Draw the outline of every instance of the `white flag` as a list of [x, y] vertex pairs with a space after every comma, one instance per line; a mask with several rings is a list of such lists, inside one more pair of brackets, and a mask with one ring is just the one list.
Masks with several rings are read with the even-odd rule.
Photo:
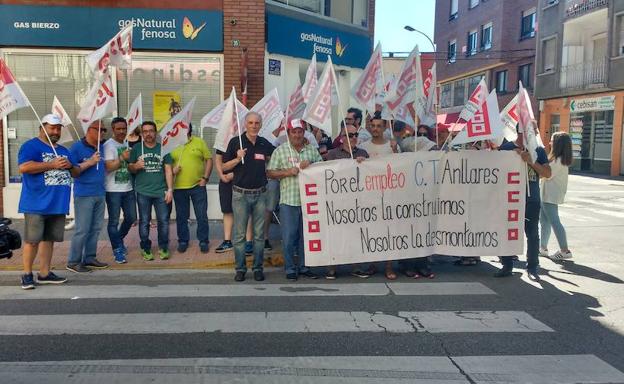
[[312, 96], [316, 87], [318, 82], [317, 73], [317, 66], [316, 53], [314, 53], [311, 60], [306, 72], [306, 75], [302, 90], [303, 94], [304, 102], [307, 103]]
[[519, 144], [525, 148], [526, 148], [530, 155], [533, 162], [537, 161], [537, 152], [536, 150], [539, 145], [535, 132], [535, 129], [533, 125], [534, 115], [529, 95], [525, 88], [523, 86], [522, 82], [519, 82], [518, 100], [516, 109], [518, 117], [518, 134], [520, 137]]
[[414, 105], [415, 111], [419, 118], [420, 123], [432, 127], [436, 124], [436, 113], [435, 108], [437, 91], [436, 90], [436, 84], [437, 80], [436, 75], [436, 64], [434, 63], [432, 67], [428, 71], [427, 76], [423, 84], [422, 93], [419, 93], [417, 88], [417, 96]]
[[475, 113], [472, 119], [467, 122], [465, 126], [453, 140], [450, 145], [454, 145], [486, 140], [491, 140], [503, 136], [503, 130], [499, 112], [496, 92], [494, 89], [482, 103], [480, 107]]
[[482, 77], [478, 85], [473, 91], [464, 107], [460, 113], [459, 118], [465, 121], [469, 121], [487, 96], [489, 92], [487, 86], [485, 82], [485, 77]]
[[135, 99], [131, 105], [127, 114], [126, 119], [128, 128], [127, 130], [128, 134], [129, 134], [142, 124], [143, 119], [142, 110], [142, 96], [140, 92], [139, 95]]
[[196, 97], [194, 97], [190, 102], [186, 104], [182, 110], [171, 118], [162, 129], [160, 133], [162, 140], [161, 155], [162, 157], [171, 152], [180, 145], [184, 145], [188, 140], [189, 127], [191, 123], [193, 109]]
[[100, 76], [108, 71], [109, 65], [121, 68], [131, 68], [132, 64], [132, 34], [133, 24], [131, 22], [103, 46], [86, 57], [87, 64], [96, 75]]
[[400, 107], [413, 102], [418, 98], [424, 99], [422, 75], [420, 61], [420, 56], [417, 44], [404, 62], [395, 85], [390, 90], [387, 95], [385, 101], [392, 114]]
[[376, 96], [384, 92], [384, 87], [382, 73], [382, 59], [381, 44], [378, 43], [371, 57], [364, 70], [353, 87], [351, 92], [356, 101], [365, 106], [368, 111], [375, 111], [375, 106]]
[[[75, 128], [69, 116], [63, 107], [58, 99], [55, 94], [53, 100], [51, 113], [59, 117], [61, 120], [63, 127], [59, 141], [60, 144], [69, 143], [75, 140], [72, 136], [69, 127], [70, 125]], [[77, 138], [80, 139], [81, 135], [76, 131]]]
[[15, 79], [15, 78], [2, 58], [0, 58], [0, 120], [13, 111], [30, 105], [30, 102]]
[[250, 109], [252, 111], [257, 112], [262, 118], [262, 127], [259, 135], [270, 140], [274, 139], [273, 132], [274, 130], [278, 129], [284, 118], [284, 115], [281, 107], [277, 89], [274, 89], [268, 93]]
[[80, 111], [77, 116], [84, 131], [87, 129], [92, 122], [101, 119], [115, 110], [116, 106], [116, 98], [114, 93], [112, 81], [110, 73], [106, 73], [104, 76], [96, 80], [96, 81], [88, 93], [82, 106]]
[[501, 145], [503, 141], [503, 138], [509, 141], [515, 141], [517, 138], [517, 133], [516, 126], [518, 122], [517, 107], [518, 95], [516, 95], [507, 105], [501, 112], [500, 115], [503, 125], [503, 137], [499, 138], [500, 139], [494, 141], [497, 145]]
[[244, 123], [244, 119], [249, 110], [237, 100], [235, 88], [233, 86], [231, 93], [228, 99], [227, 99], [202, 119], [202, 127], [216, 128], [218, 130], [213, 147], [221, 152], [225, 152], [231, 138], [237, 136], [240, 131], [241, 135], [245, 130]]
[[334, 138], [335, 134], [332, 129], [331, 112], [332, 105], [338, 104], [334, 97], [337, 90], [337, 81], [333, 67], [331, 56], [328, 56], [328, 60], [314, 92], [306, 106], [302, 119], [310, 124], [319, 128], [329, 135]]
[[303, 97], [302, 89], [302, 85], [298, 82], [296, 87], [293, 93], [291, 94], [287, 108], [286, 119], [288, 121], [295, 119], [300, 119], [303, 115], [305, 108], [305, 103]]

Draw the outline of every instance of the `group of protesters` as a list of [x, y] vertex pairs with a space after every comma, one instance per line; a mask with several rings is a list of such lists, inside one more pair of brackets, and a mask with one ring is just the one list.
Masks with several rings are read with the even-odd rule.
[[[49, 113], [42, 120], [39, 135], [23, 144], [18, 155], [19, 171], [24, 175], [19, 207], [25, 218], [22, 288], [31, 290], [37, 284], [62, 284], [68, 280], [50, 270], [54, 242], [62, 242], [73, 182], [75, 225], [66, 267], [70, 272], [85, 273], [109, 267], [107, 263], [97, 259], [97, 243], [104, 221], [104, 209], [109, 213], [107, 229], [115, 263], [126, 263], [128, 249], [124, 240], [138, 218], [141, 257], [147, 262], [155, 259], [149, 234], [153, 210], [156, 218], [159, 259], [170, 259], [169, 238], [169, 222], [173, 201], [175, 205], [178, 253], [186, 252], [190, 243], [189, 224], [191, 201], [194, 209], [200, 252], [209, 253], [208, 201], [206, 187], [213, 168], [212, 153], [202, 138], [194, 135], [190, 126], [187, 143], [162, 157], [156, 124], [151, 121], [143, 121], [137, 132], [129, 132], [125, 118], [115, 117], [110, 124], [111, 138], [102, 143], [99, 139], [108, 129], [99, 121], [94, 122], [85, 130], [85, 135], [68, 150], [58, 143], [63, 126], [58, 116]], [[342, 122], [339, 135], [333, 140], [320, 130], [299, 119], [285, 121], [286, 136], [276, 133], [275, 141], [259, 135], [262, 125], [262, 116], [252, 111], [244, 117], [244, 133], [231, 139], [225, 151], [216, 150], [213, 164], [219, 178], [219, 201], [223, 215], [224, 241], [214, 250], [218, 253], [234, 250], [236, 282], [244, 282], [247, 270], [246, 256], [253, 256], [252, 269], [254, 281], [263, 281], [264, 252], [273, 249], [267, 235], [272, 216], [278, 211], [282, 238], [285, 276], [293, 282], [301, 277], [316, 279], [320, 276], [306, 265], [303, 237], [303, 219], [297, 174], [313, 163], [329, 160], [349, 159], [359, 162], [400, 152], [449, 149], [449, 127], [420, 125], [414, 130], [402, 123], [383, 120], [378, 112], [364, 121], [361, 110], [351, 107]], [[505, 142], [499, 150], [516, 150], [528, 165], [528, 190], [526, 205], [527, 273], [538, 279], [539, 254], [558, 260], [571, 258], [564, 231], [558, 217], [557, 206], [563, 202], [571, 156], [571, 143], [568, 134], [558, 133], [553, 138], [550, 155], [542, 148], [537, 148], [537, 160], [533, 161], [526, 150], [513, 142]], [[399, 270], [408, 277], [434, 278], [428, 257], [398, 261]], [[358, 264], [351, 267], [351, 275], [366, 278], [376, 273], [375, 264], [365, 265]], [[494, 276], [511, 276], [515, 256], [502, 256], [502, 267]], [[561, 250], [550, 256], [547, 247], [550, 227], [554, 228]], [[386, 279], [398, 279], [391, 260], [384, 263]], [[479, 258], [467, 257], [457, 260], [460, 265], [478, 264]], [[336, 266], [329, 266], [325, 275], [326, 279], [337, 279]], [[40, 267], [36, 281], [32, 272], [34, 260], [39, 255]], [[537, 228], [540, 219], [542, 223], [541, 247]], [[540, 177], [543, 183], [540, 195]]]

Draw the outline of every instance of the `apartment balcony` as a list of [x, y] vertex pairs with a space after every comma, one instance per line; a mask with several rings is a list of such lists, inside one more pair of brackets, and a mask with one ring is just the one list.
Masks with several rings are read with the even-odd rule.
[[570, 19], [581, 16], [599, 9], [608, 7], [609, 3], [609, 0], [566, 0], [565, 19]]
[[607, 65], [608, 61], [606, 57], [604, 57], [597, 60], [562, 66], [560, 73], [560, 89], [563, 91], [568, 91], [588, 89], [602, 88], [606, 86], [607, 78]]

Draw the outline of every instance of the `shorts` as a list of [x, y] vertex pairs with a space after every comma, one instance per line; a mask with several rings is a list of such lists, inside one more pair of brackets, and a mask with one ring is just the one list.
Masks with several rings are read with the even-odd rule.
[[266, 205], [266, 211], [271, 212], [275, 210], [279, 202], [280, 196], [280, 184], [279, 180], [269, 179], [267, 184]]
[[64, 238], [65, 224], [65, 220], [66, 216], [63, 214], [51, 215], [47, 215], [24, 213], [25, 220], [24, 241], [28, 243], [38, 243], [42, 241], [57, 242], [63, 242]]
[[233, 213], [232, 202], [232, 188], [233, 184], [232, 182], [228, 183], [224, 183], [220, 181], [218, 185], [219, 196], [221, 211], [224, 214], [228, 214]]

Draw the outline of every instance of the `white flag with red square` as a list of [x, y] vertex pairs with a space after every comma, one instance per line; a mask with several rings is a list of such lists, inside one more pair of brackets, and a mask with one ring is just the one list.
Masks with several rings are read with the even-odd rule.
[[110, 72], [106, 73], [102, 77], [97, 79], [88, 93], [82, 106], [77, 116], [82, 126], [84, 133], [92, 122], [103, 118], [107, 115], [112, 113], [115, 109], [117, 104]]
[[351, 91], [353, 96], [356, 101], [365, 106], [368, 111], [374, 111], [376, 95], [383, 93], [384, 89], [382, 70], [382, 57], [381, 44], [378, 43], [371, 57], [364, 70], [356, 82]]
[[162, 129], [159, 133], [162, 139], [161, 154], [162, 157], [171, 152], [180, 145], [184, 145], [188, 140], [189, 127], [191, 123], [193, 109], [196, 97], [194, 97], [190, 102], [186, 104], [182, 110], [171, 118]]
[[306, 106], [303, 98], [302, 85], [298, 82], [296, 87], [289, 99], [289, 102], [287, 107], [286, 120], [289, 121], [295, 119], [299, 119], [302, 117]]
[[0, 120], [13, 111], [30, 105], [30, 102], [15, 79], [12, 73], [2, 58], [0, 58]]
[[539, 145], [535, 132], [534, 122], [535, 120], [530, 98], [528, 93], [521, 82], [519, 82], [519, 87], [517, 107], [518, 123], [518, 144], [526, 149], [529, 153], [533, 162], [537, 161], [537, 153], [536, 149]]
[[418, 98], [422, 99], [424, 98], [422, 77], [420, 60], [420, 56], [417, 44], [404, 62], [396, 82], [394, 86], [390, 90], [386, 96], [385, 101], [391, 113], [395, 113], [398, 108], [407, 104], [412, 103]]
[[432, 67], [427, 71], [427, 75], [423, 83], [422, 94], [417, 94], [414, 104], [414, 108], [417, 115], [418, 115], [420, 124], [423, 124], [432, 127], [435, 125], [437, 117], [435, 109], [435, 105], [437, 104], [437, 97], [436, 85], [437, 81], [436, 72], [436, 64], [434, 63]]
[[331, 116], [332, 105], [337, 105], [337, 100], [334, 95], [337, 93], [337, 81], [332, 63], [331, 56], [328, 56], [328, 60], [322, 73], [313, 95], [307, 104], [302, 119], [310, 124], [319, 128], [325, 132], [330, 136], [335, 136], [332, 131]]
[[317, 66], [316, 53], [314, 53], [312, 57], [311, 61], [307, 69], [305, 78], [302, 90], [304, 101], [306, 104], [314, 93], [316, 87], [318, 83], [317, 72]]
[[246, 107], [239, 102], [236, 96], [236, 92], [233, 86], [231, 93], [228, 98], [202, 119], [202, 128], [207, 127], [213, 128], [218, 130], [213, 147], [221, 152], [225, 152], [231, 138], [245, 131], [244, 123], [244, 119], [248, 111]]
[[494, 89], [483, 102], [472, 118], [452, 141], [450, 145], [464, 144], [464, 143], [495, 139], [503, 135], [503, 130], [499, 112], [496, 92]]
[[469, 121], [477, 111], [485, 98], [488, 94], [488, 89], [484, 77], [482, 77], [476, 88], [473, 91], [464, 107], [460, 113], [459, 118], [465, 121]]
[[86, 57], [87, 64], [96, 75], [100, 76], [108, 71], [109, 65], [121, 68], [131, 68], [132, 64], [132, 35], [133, 24], [131, 22], [103, 46]]
[[262, 119], [262, 126], [259, 135], [272, 140], [274, 138], [273, 131], [278, 129], [284, 118], [284, 115], [281, 107], [278, 93], [276, 88], [268, 93], [249, 110], [258, 113]]

